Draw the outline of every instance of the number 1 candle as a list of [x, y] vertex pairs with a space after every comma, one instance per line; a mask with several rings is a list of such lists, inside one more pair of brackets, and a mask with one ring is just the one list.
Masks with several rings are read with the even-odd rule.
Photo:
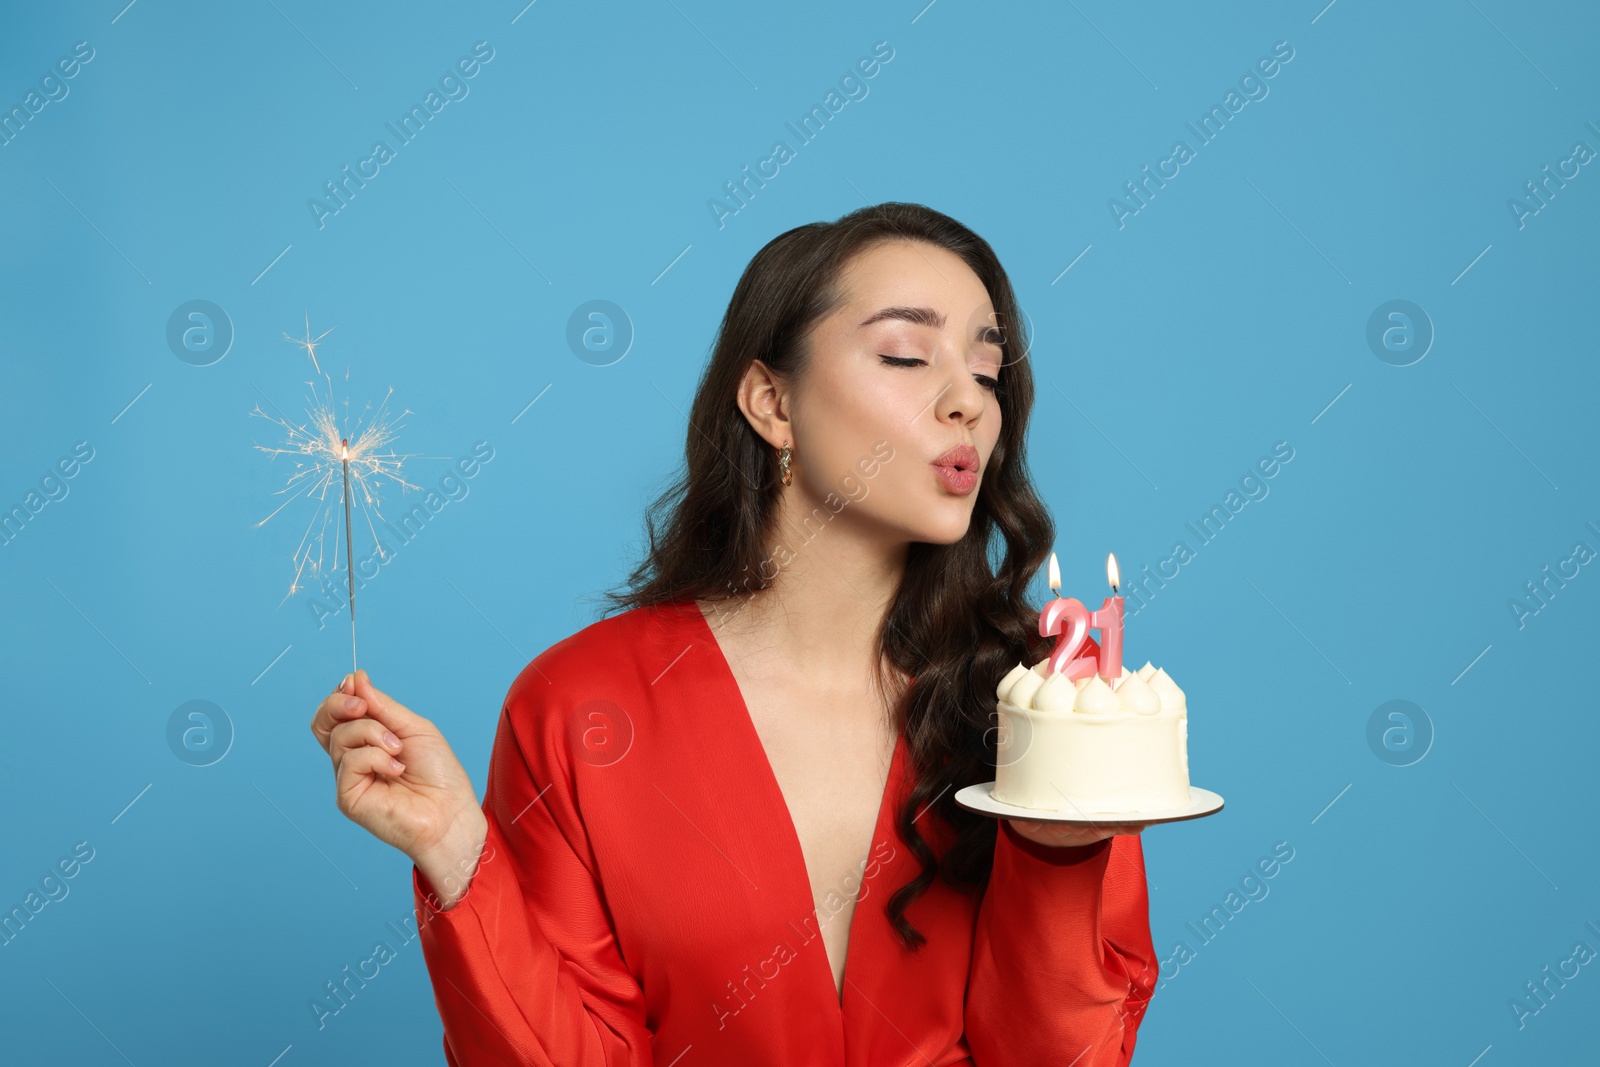
[[1122, 654], [1125, 601], [1118, 593], [1120, 575], [1114, 554], [1108, 552], [1107, 567], [1107, 577], [1113, 594], [1105, 599], [1100, 609], [1090, 615], [1090, 625], [1100, 630], [1100, 646], [1098, 674], [1110, 684], [1120, 678], [1122, 673]]

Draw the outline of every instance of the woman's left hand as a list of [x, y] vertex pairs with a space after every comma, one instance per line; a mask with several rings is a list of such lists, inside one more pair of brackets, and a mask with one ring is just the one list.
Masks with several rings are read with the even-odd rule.
[[1048, 846], [1079, 846], [1088, 845], [1118, 834], [1139, 834], [1145, 826], [1139, 824], [1105, 825], [1107, 826], [1069, 824], [1010, 819], [1009, 821], [1018, 834], [1037, 844]]

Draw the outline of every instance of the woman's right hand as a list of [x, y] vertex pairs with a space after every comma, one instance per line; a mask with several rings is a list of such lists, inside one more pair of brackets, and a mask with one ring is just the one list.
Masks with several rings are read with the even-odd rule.
[[375, 836], [407, 854], [426, 875], [446, 869], [469, 875], [484, 841], [486, 821], [468, 775], [435, 725], [373, 686], [365, 670], [358, 670], [318, 706], [309, 726], [330, 757], [335, 771], [337, 804], [341, 812]]

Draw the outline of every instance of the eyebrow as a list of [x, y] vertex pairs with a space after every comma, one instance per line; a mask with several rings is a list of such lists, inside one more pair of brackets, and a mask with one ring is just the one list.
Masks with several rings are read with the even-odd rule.
[[[918, 325], [942, 329], [946, 322], [946, 317], [935, 309], [927, 307], [892, 306], [881, 309], [866, 319], [859, 325], [863, 328], [877, 322], [890, 319], [906, 321]], [[975, 339], [982, 343], [990, 331], [1000, 329], [997, 324], [978, 324]]]

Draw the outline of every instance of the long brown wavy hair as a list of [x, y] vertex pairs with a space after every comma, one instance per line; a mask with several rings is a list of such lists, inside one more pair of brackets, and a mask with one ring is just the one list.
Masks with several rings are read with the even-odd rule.
[[[905, 947], [915, 952], [926, 940], [904, 913], [938, 876], [956, 888], [974, 892], [988, 885], [999, 823], [955, 805], [953, 794], [963, 786], [994, 779], [995, 685], [1018, 662], [1033, 663], [1047, 654], [1025, 589], [1049, 553], [1055, 528], [1026, 470], [1024, 437], [1035, 393], [1022, 318], [1010, 281], [989, 244], [962, 223], [920, 204], [889, 202], [788, 230], [756, 253], [736, 285], [693, 402], [685, 443], [686, 466], [645, 514], [649, 551], [624, 583], [627, 588], [602, 594], [611, 609], [626, 610], [693, 597], [718, 603], [771, 587], [765, 572], [781, 486], [772, 448], [752, 427], [735, 401], [740, 381], [757, 357], [788, 381], [799, 380], [809, 360], [806, 337], [812, 326], [842, 303], [841, 272], [853, 256], [883, 241], [924, 242], [961, 257], [982, 282], [995, 309], [1002, 336], [1004, 380], [997, 394], [1003, 422], [964, 537], [953, 544], [911, 543], [902, 580], [877, 635], [878, 659], [915, 678], [893, 708], [913, 763], [914, 790], [896, 817], [898, 832], [921, 865], [920, 874], [889, 896], [886, 913]], [[914, 822], [929, 806], [954, 829], [953, 844], [938, 857]]]

